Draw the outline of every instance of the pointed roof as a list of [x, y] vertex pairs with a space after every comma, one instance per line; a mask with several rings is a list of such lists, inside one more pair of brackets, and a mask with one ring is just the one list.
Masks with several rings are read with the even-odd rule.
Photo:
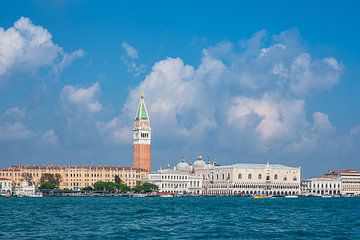
[[142, 93], [140, 100], [137, 111], [135, 120], [149, 120], [149, 117], [145, 103], [143, 94]]

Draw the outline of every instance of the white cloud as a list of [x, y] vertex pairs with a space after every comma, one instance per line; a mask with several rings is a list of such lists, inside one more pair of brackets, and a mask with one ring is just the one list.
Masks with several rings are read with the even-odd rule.
[[21, 140], [26, 139], [32, 136], [32, 133], [23, 123], [19, 122], [12, 123], [6, 122], [2, 122], [4, 123], [0, 123], [0, 142], [5, 142], [10, 141]]
[[54, 132], [55, 131], [51, 129], [51, 130], [46, 131], [41, 137], [41, 140], [46, 143], [52, 146], [58, 146], [59, 144], [59, 139], [58, 135]]
[[261, 141], [270, 141], [274, 139], [293, 139], [299, 130], [305, 130], [307, 125], [305, 111], [305, 105], [303, 100], [295, 99], [283, 99], [272, 96], [265, 95], [263, 98], [236, 97], [234, 103], [230, 108], [228, 112], [228, 122], [233, 126], [240, 130], [248, 130], [248, 126], [252, 128], [259, 134]]
[[122, 42], [121, 46], [125, 52], [125, 53], [121, 58], [123, 62], [127, 67], [129, 72], [131, 73], [136, 77], [144, 73], [146, 66], [143, 64], [139, 64], [135, 62], [138, 57], [138, 51], [132, 46], [126, 42]]
[[[203, 50], [201, 63], [197, 67], [185, 64], [181, 58], [167, 58], [154, 64], [151, 71], [139, 85], [131, 90], [120, 115], [107, 122], [98, 121], [97, 125], [99, 132], [112, 140], [120, 143], [131, 140], [131, 130], [134, 112], [139, 100], [139, 93], [144, 90], [154, 132], [153, 137], [164, 143], [176, 139], [184, 144], [188, 143], [213, 142], [218, 141], [225, 145], [247, 146], [250, 142], [259, 148], [246, 149], [249, 151], [273, 149], [280, 151], [299, 151], [308, 143], [314, 145], [321, 141], [321, 137], [330, 136], [335, 130], [326, 114], [319, 112], [313, 113], [313, 118], [307, 116], [305, 97], [320, 91], [329, 90], [339, 82], [343, 67], [334, 57], [313, 58], [302, 42], [297, 30], [290, 30], [271, 37], [270, 41], [267, 33], [263, 31], [256, 33], [252, 38], [241, 42], [240, 47], [224, 41], [213, 47]], [[210, 134], [216, 138], [209, 138]]]
[[14, 108], [7, 109], [1, 116], [2, 118], [9, 119], [18, 119], [16, 120], [23, 119], [25, 117], [26, 113], [27, 112], [23, 109], [18, 108], [20, 107], [12, 107]]
[[128, 42], [123, 42], [121, 45], [121, 46], [125, 51], [128, 56], [132, 59], [137, 59], [138, 57], [138, 53], [136, 49], [132, 46], [127, 43]]
[[93, 113], [100, 112], [102, 109], [102, 105], [98, 100], [97, 98], [100, 92], [100, 86], [98, 82], [97, 82], [87, 88], [78, 87], [69, 85], [65, 86], [62, 90], [60, 94], [60, 96], [64, 104], [69, 104], [72, 106], [74, 106], [79, 110], [83, 112], [88, 112]]
[[83, 57], [85, 54], [85, 52], [81, 49], [79, 49], [75, 51], [69, 54], [70, 53], [64, 53], [62, 60], [54, 67], [57, 72], [59, 72], [61, 71], [72, 63], [75, 59]]
[[[72, 59], [82, 56], [82, 50], [76, 50], [74, 53], [68, 54], [59, 46], [52, 41], [52, 35], [44, 27], [33, 24], [29, 18], [22, 17], [14, 23], [14, 26], [7, 29], [0, 28], [0, 77], [9, 74], [12, 72], [34, 72], [43, 67], [49, 67], [53, 66], [59, 70], [71, 62]], [[55, 66], [59, 64], [59, 68]]]

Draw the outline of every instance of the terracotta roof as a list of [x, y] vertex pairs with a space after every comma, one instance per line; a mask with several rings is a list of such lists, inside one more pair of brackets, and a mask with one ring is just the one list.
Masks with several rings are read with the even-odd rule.
[[147, 170], [139, 168], [124, 166], [52, 166], [48, 165], [42, 166], [22, 166], [16, 165], [18, 166], [11, 166], [11, 167], [7, 169], [2, 169], [5, 171], [19, 171], [25, 169], [52, 170], [72, 169], [77, 169], [96, 170], [128, 170], [143, 171], [147, 171]]

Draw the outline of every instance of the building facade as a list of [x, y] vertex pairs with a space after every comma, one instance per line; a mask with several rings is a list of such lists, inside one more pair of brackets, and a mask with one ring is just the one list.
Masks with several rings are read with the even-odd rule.
[[321, 176], [308, 179], [302, 181], [302, 191], [303, 195], [320, 196], [332, 196], [336, 195], [351, 196], [360, 196], [360, 174], [357, 170], [351, 169], [353, 170], [337, 170], [329, 171], [325, 174]]
[[332, 196], [341, 195], [342, 190], [341, 179], [340, 177], [327, 177], [323, 176], [321, 177], [317, 177], [304, 180], [303, 180], [301, 185], [302, 191], [302, 195], [307, 196]]
[[206, 164], [197, 160], [194, 164], [194, 174], [203, 178], [203, 193], [207, 195], [240, 195], [244, 196], [251, 195], [266, 195], [277, 196], [300, 195], [301, 193], [300, 185], [301, 181], [301, 171], [300, 167], [291, 167], [275, 164], [238, 164], [219, 166], [210, 163]]
[[134, 123], [133, 134], [133, 166], [136, 168], [146, 169], [149, 173], [151, 169], [151, 132], [150, 119], [147, 110], [143, 95], [141, 95], [140, 101], [138, 107]]
[[155, 184], [159, 187], [159, 192], [173, 194], [181, 194], [198, 195], [202, 195], [202, 178], [199, 176], [195, 176], [190, 169], [190, 165], [183, 160], [177, 165], [177, 166], [173, 168], [159, 170], [148, 175], [148, 182]]
[[35, 185], [39, 185], [42, 174], [49, 173], [49, 174], [58, 175], [60, 180], [59, 189], [65, 189], [80, 190], [86, 187], [93, 187], [94, 183], [98, 181], [115, 182], [115, 175], [118, 175], [123, 182], [130, 187], [134, 187], [143, 179], [147, 177], [147, 170], [137, 168], [129, 167], [105, 166], [12, 166], [7, 169], [0, 169], [0, 177], [10, 179], [13, 183], [13, 187], [19, 186], [25, 178], [30, 178]]
[[14, 189], [14, 194], [18, 196], [34, 196], [36, 193], [36, 188], [34, 184], [29, 182], [25, 180], [23, 180], [20, 184], [20, 186], [15, 186]]
[[0, 194], [3, 195], [8, 195], [12, 193], [12, 180], [10, 179], [1, 177], [1, 174], [0, 177]]
[[[251, 195], [272, 195], [277, 196], [300, 195], [301, 191], [300, 187], [301, 183], [300, 175], [301, 171], [300, 167], [290, 167], [282, 165], [272, 164], [237, 164], [221, 166], [214, 163], [206, 162], [199, 155], [192, 165], [183, 160], [172, 169], [165, 169], [149, 174], [149, 181], [159, 186], [160, 191], [167, 192], [189, 192], [197, 194], [199, 191], [200, 194], [213, 196], [222, 195], [240, 195], [244, 196]], [[189, 188], [194, 187], [195, 182], [196, 188], [192, 190]], [[197, 188], [201, 186], [201, 190]]]

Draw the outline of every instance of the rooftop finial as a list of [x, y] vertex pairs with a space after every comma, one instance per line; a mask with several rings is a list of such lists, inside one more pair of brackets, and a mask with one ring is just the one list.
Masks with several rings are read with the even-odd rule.
[[144, 91], [141, 91], [140, 96], [142, 98], [144, 98]]

